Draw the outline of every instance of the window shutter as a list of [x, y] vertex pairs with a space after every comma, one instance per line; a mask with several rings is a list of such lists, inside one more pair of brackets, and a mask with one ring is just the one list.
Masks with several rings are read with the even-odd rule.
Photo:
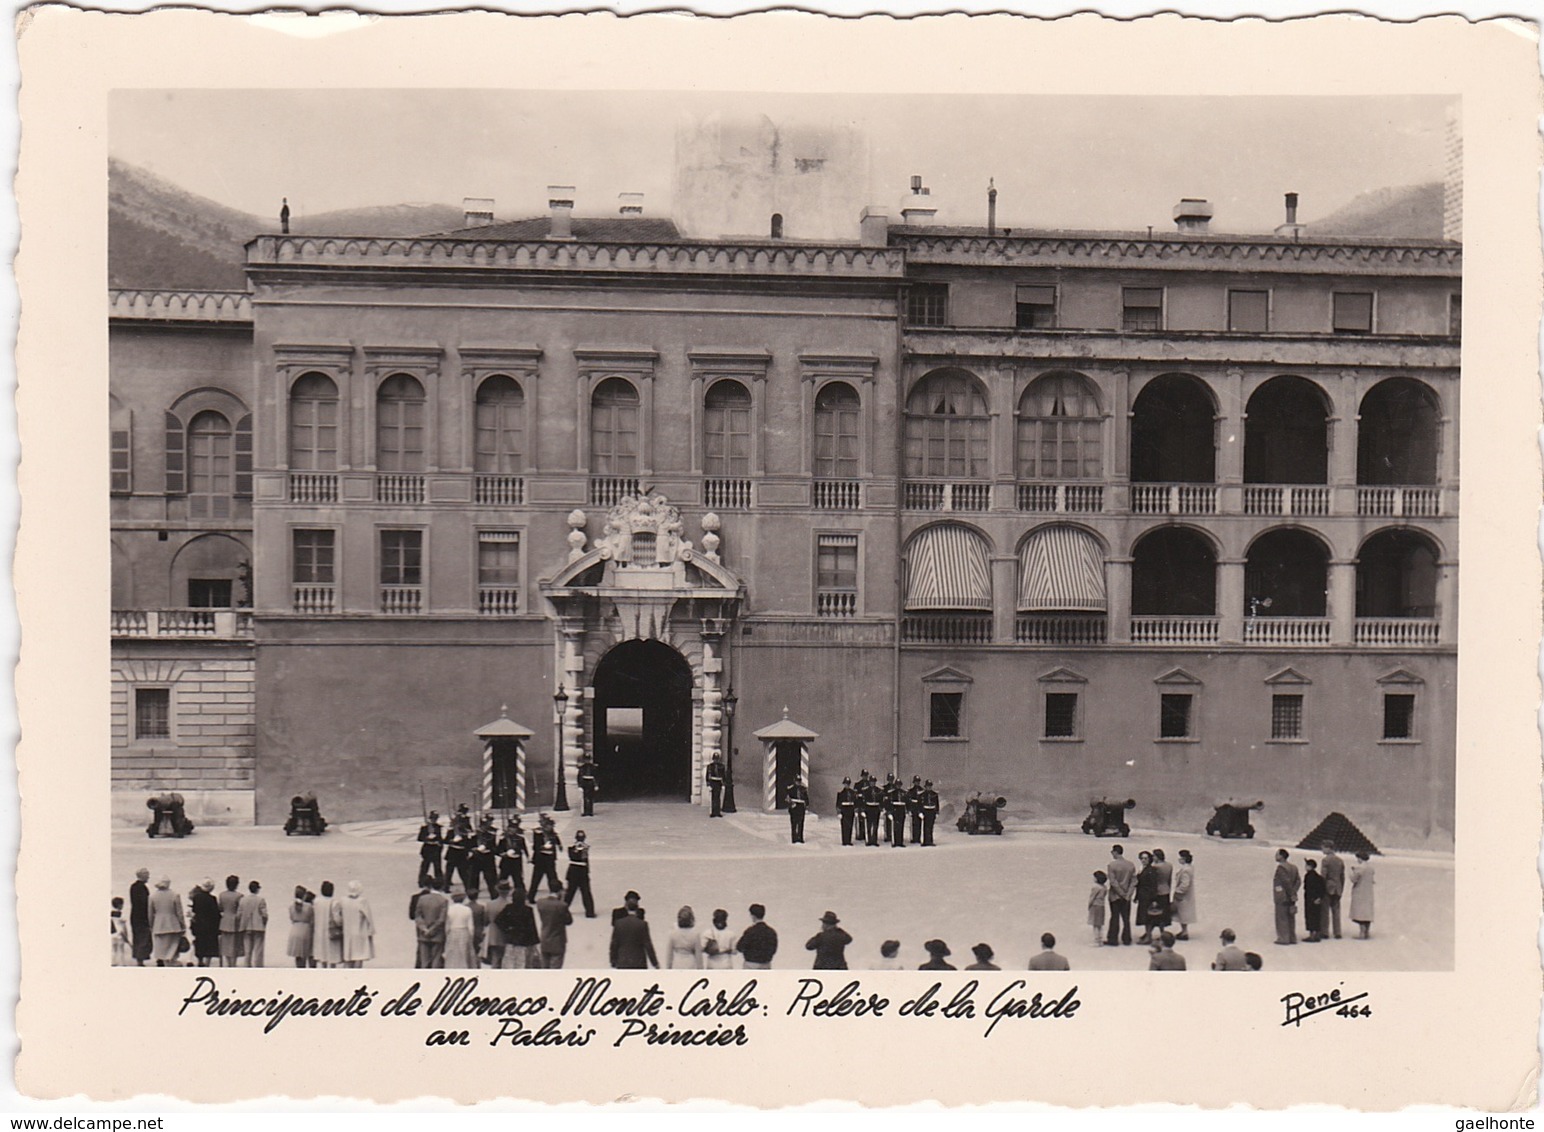
[[182, 423], [176, 415], [168, 411], [165, 415], [165, 492], [169, 495], [182, 495], [186, 493], [185, 455], [186, 445], [186, 437]]
[[234, 494], [237, 498], [250, 499], [253, 493], [253, 438], [251, 413], [239, 418], [236, 426], [234, 440]]

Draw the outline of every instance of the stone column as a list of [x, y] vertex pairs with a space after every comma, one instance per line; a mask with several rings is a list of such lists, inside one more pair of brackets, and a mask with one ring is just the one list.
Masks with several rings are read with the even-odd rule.
[[722, 660], [718, 653], [723, 634], [716, 629], [704, 625], [702, 632], [702, 693], [700, 754], [693, 771], [692, 800], [700, 805], [707, 801], [703, 783], [707, 763], [717, 754], [722, 754], [722, 693], [721, 688]]
[[583, 753], [583, 679], [582, 628], [565, 625], [562, 629], [562, 683], [568, 688], [568, 698], [562, 726], [562, 756], [568, 790], [577, 790], [578, 767]]
[[1219, 511], [1224, 514], [1241, 514], [1243, 507], [1241, 484], [1244, 478], [1244, 457], [1246, 417], [1243, 393], [1244, 371], [1235, 367], [1226, 370], [1218, 386], [1219, 408], [1215, 426], [1216, 456], [1216, 480], [1219, 486]]
[[1357, 511], [1356, 487], [1357, 483], [1358, 415], [1358, 386], [1355, 371], [1342, 371], [1340, 385], [1334, 390], [1332, 414], [1326, 421], [1329, 445], [1328, 476], [1331, 498], [1330, 515], [1355, 515]]
[[1352, 645], [1355, 636], [1356, 560], [1335, 558], [1330, 560], [1328, 567], [1328, 612], [1330, 619], [1330, 645]]
[[1009, 643], [1014, 642], [1018, 592], [1017, 580], [1017, 559], [1012, 556], [994, 555], [990, 561], [993, 602], [993, 640], [998, 643]]
[[1106, 564], [1107, 596], [1107, 638], [1110, 643], [1129, 643], [1131, 638], [1130, 623], [1132, 612], [1132, 557], [1110, 557]]
[[1442, 557], [1437, 564], [1437, 605], [1439, 643], [1448, 647], [1456, 647], [1458, 640], [1458, 608], [1459, 592], [1458, 563], [1456, 559]]
[[1219, 642], [1223, 644], [1240, 644], [1244, 638], [1245, 572], [1246, 560], [1239, 558], [1219, 558], [1217, 568], [1217, 610], [1219, 618]]

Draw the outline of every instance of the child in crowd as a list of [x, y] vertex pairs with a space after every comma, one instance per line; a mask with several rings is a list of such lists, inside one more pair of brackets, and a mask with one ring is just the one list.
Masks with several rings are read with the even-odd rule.
[[899, 940], [887, 940], [882, 942], [880, 950], [881, 957], [875, 969], [884, 970], [900, 970], [904, 968], [898, 954], [900, 946]]
[[112, 966], [133, 966], [132, 952], [128, 924], [123, 915], [124, 898], [115, 896], [111, 900], [111, 913], [110, 926], [112, 942]]
[[1087, 909], [1087, 923], [1092, 928], [1094, 946], [1099, 946], [1104, 944], [1104, 929], [1107, 900], [1107, 874], [1100, 869], [1093, 872], [1094, 884], [1089, 894]]

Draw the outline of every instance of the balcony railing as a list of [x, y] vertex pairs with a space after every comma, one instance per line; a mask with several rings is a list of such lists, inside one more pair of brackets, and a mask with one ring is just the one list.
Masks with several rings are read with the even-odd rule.
[[1298, 647], [1327, 645], [1330, 641], [1330, 622], [1329, 618], [1307, 617], [1247, 617], [1244, 623], [1244, 640], [1246, 644]]
[[376, 477], [376, 502], [404, 505], [421, 504], [425, 501], [425, 476], [417, 473], [378, 473]]
[[294, 613], [309, 614], [332, 614], [335, 610], [335, 584], [309, 584], [294, 584], [292, 588], [292, 608]]
[[252, 616], [250, 610], [199, 608], [173, 608], [153, 610], [112, 610], [111, 615], [111, 635], [115, 637], [148, 638], [167, 638], [238, 639], [251, 637], [253, 633]]
[[1362, 516], [1379, 517], [1411, 517], [1424, 518], [1437, 517], [1441, 514], [1440, 489], [1434, 486], [1408, 486], [1386, 487], [1358, 486], [1357, 491], [1357, 513]]
[[1100, 513], [1104, 506], [1104, 489], [1102, 484], [1059, 484], [1038, 483], [1020, 483], [1016, 485], [1016, 509], [1021, 512], [1048, 513]]
[[1360, 646], [1381, 647], [1432, 647], [1440, 644], [1440, 631], [1439, 622], [1433, 619], [1417, 618], [1357, 618], [1355, 625], [1355, 643]]
[[524, 478], [518, 475], [477, 474], [474, 481], [474, 502], [479, 505], [500, 506], [518, 506], [523, 504], [525, 499], [525, 489]]
[[850, 618], [856, 616], [857, 608], [857, 593], [853, 591], [818, 591], [816, 595], [816, 615], [823, 618]]
[[813, 505], [816, 509], [846, 511], [862, 509], [862, 481], [843, 479], [816, 479], [813, 484]]
[[339, 478], [336, 472], [297, 472], [291, 471], [289, 475], [289, 498], [291, 502], [313, 504], [333, 504], [339, 501]]
[[911, 481], [904, 484], [903, 507], [908, 510], [970, 512], [984, 512], [990, 508], [991, 488], [990, 483], [976, 482]]
[[380, 589], [380, 609], [383, 614], [392, 615], [412, 615], [422, 612], [422, 587], [405, 585], [383, 585]]
[[1219, 640], [1219, 619], [1214, 616], [1132, 616], [1131, 637], [1133, 643], [1171, 645], [1214, 644]]
[[993, 628], [992, 615], [988, 613], [939, 613], [935, 614], [907, 614], [902, 621], [902, 638], [903, 643], [978, 644], [991, 643]]
[[588, 498], [591, 505], [613, 507], [626, 496], [640, 494], [640, 481], [635, 477], [591, 476], [589, 483], [589, 491]]
[[1170, 484], [1136, 483], [1131, 485], [1131, 512], [1139, 514], [1209, 515], [1217, 513], [1218, 488], [1213, 484]]
[[506, 616], [515, 616], [519, 614], [519, 588], [514, 586], [480, 586], [478, 593], [478, 611], [480, 615], [493, 617]]
[[1070, 645], [1103, 644], [1107, 638], [1107, 618], [1103, 613], [1065, 614], [1028, 613], [1020, 612], [1015, 617], [1015, 639], [1018, 643], [1042, 645]]
[[1327, 485], [1268, 485], [1246, 484], [1243, 488], [1243, 511], [1245, 515], [1326, 517], [1330, 512], [1330, 492]]
[[716, 510], [747, 510], [751, 507], [752, 491], [752, 481], [747, 478], [709, 478], [704, 480], [703, 500], [706, 507]]

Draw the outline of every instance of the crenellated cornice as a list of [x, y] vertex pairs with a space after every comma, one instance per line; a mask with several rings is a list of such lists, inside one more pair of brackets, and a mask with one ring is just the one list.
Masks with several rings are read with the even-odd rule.
[[109, 315], [110, 319], [175, 322], [188, 321], [205, 322], [252, 323], [251, 298], [246, 292], [186, 290], [109, 289]]

